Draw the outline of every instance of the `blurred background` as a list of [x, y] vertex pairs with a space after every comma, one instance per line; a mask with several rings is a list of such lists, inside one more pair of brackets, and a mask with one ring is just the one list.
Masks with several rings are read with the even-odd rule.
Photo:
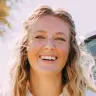
[[[96, 0], [0, 0], [0, 86], [1, 86], [8, 80], [9, 66], [8, 61], [11, 54], [11, 50], [14, 45], [14, 43], [16, 40], [16, 38], [19, 38], [19, 35], [22, 30], [22, 24], [25, 19], [31, 14], [34, 9], [40, 5], [48, 5], [52, 7], [53, 8], [62, 8], [67, 11], [72, 15], [74, 21], [75, 21], [77, 36], [78, 42], [83, 42], [88, 36], [88, 34], [91, 34], [91, 36], [93, 32], [96, 36]], [[89, 90], [86, 90], [86, 96], [96, 96], [96, 89], [92, 88], [87, 89]], [[92, 83], [89, 79], [89, 85], [92, 87]], [[95, 44], [94, 42], [95, 46], [94, 48], [96, 48], [96, 42]], [[96, 71], [96, 68], [93, 70], [95, 70], [94, 75]], [[87, 74], [86, 72], [85, 75]], [[94, 52], [96, 52], [95, 50]], [[95, 39], [96, 41], [96, 38]]]

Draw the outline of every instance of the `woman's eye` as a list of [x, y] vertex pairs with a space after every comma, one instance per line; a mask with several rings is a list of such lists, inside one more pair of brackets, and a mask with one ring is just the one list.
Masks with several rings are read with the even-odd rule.
[[34, 38], [41, 39], [45, 39], [45, 37], [43, 36], [37, 36]]
[[61, 37], [57, 37], [59, 38], [56, 38], [56, 40], [67, 41], [63, 38]]

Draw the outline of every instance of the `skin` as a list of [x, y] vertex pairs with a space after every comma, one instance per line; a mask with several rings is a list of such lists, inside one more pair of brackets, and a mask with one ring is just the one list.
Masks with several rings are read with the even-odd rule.
[[[32, 89], [31, 92], [34, 96], [58, 96], [61, 94], [62, 90], [62, 70], [64, 67], [67, 61], [70, 47], [69, 44], [70, 38], [70, 30], [66, 22], [65, 22], [57, 17], [48, 15], [47, 16], [43, 16], [41, 17], [31, 25], [30, 31], [28, 34], [28, 44], [29, 48], [27, 53], [29, 62], [31, 67], [30, 70], [30, 84], [29, 89]], [[39, 57], [43, 55], [44, 56], [55, 56], [58, 58], [54, 61], [46, 61], [41, 59], [41, 58]]]

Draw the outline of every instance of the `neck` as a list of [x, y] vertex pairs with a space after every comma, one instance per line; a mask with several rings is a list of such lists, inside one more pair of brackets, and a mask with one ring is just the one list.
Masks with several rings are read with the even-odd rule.
[[59, 96], [62, 92], [62, 74], [60, 73], [57, 75], [53, 76], [49, 75], [51, 76], [46, 75], [45, 77], [43, 74], [43, 76], [39, 74], [40, 75], [35, 74], [34, 72], [30, 72], [30, 76], [29, 87], [30, 92], [34, 95], [32, 96]]

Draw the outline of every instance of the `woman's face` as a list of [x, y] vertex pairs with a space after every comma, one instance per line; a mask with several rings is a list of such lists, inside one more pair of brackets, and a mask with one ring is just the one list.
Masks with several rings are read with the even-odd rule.
[[35, 72], [40, 72], [38, 73], [43, 72], [49, 72], [53, 73], [54, 72], [56, 73], [61, 72], [65, 65], [67, 61], [68, 57], [70, 44], [69, 45], [70, 37], [69, 39], [70, 35], [70, 30], [67, 23], [66, 23], [62, 20], [57, 17], [48, 15], [49, 16], [43, 16], [41, 17], [35, 22], [31, 25], [32, 27], [30, 28], [30, 32], [28, 34], [28, 44], [29, 48], [27, 54], [28, 54], [28, 58], [31, 68], [31, 70]]

